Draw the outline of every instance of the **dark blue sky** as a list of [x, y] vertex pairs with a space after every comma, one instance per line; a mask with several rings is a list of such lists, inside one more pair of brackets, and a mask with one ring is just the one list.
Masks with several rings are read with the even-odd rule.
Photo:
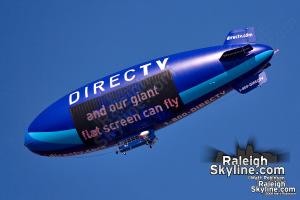
[[[266, 150], [273, 149], [281, 149], [290, 153], [290, 161], [285, 163], [287, 183], [299, 189], [299, 138], [300, 133], [299, 126], [300, 107], [299, 80], [300, 69], [299, 62], [299, 1], [206, 1], [157, 1], [28, 1], [0, 0], [0, 56], [1, 132], [0, 199], [26, 199], [30, 200], [65, 199], [183, 199], [258, 199], [262, 196], [250, 193], [250, 186], [254, 184], [245, 177], [216, 177], [209, 175], [209, 164], [204, 161], [206, 146], [214, 147], [233, 154], [236, 140], [245, 145], [250, 137], [256, 139], [258, 148]], [[90, 156], [79, 158], [54, 158], [40, 157], [29, 152], [23, 145], [23, 135], [31, 121], [46, 107], [62, 96], [84, 84], [127, 67], [161, 56], [204, 47], [222, 44], [228, 32], [233, 29], [253, 25], [256, 29], [258, 43], [264, 43], [281, 50], [280, 54], [274, 56], [271, 67], [267, 71], [269, 81], [266, 85], [246, 95], [241, 95], [234, 91], [211, 105], [175, 124], [158, 131], [159, 142], [152, 150], [142, 147], [131, 152], [126, 156], [118, 156], [111, 154], [104, 156]], [[283, 197], [290, 200], [294, 197]]]

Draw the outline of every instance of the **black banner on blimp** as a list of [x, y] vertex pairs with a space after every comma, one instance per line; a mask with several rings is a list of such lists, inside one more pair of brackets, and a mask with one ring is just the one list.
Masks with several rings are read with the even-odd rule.
[[83, 103], [71, 107], [71, 112], [75, 126], [82, 140], [83, 141], [88, 144], [102, 145], [109, 146], [111, 142], [149, 129], [155, 129], [161, 126], [163, 122], [180, 113], [183, 108], [183, 104], [180, 98], [173, 82], [171, 73], [169, 71], [165, 71], [158, 74], [127, 86], [103, 95]]

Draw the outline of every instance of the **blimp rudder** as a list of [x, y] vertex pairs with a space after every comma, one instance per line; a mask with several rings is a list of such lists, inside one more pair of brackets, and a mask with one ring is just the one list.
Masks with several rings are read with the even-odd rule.
[[248, 28], [240, 29], [236, 29], [229, 32], [225, 39], [224, 45], [230, 45], [243, 44], [256, 43], [256, 38], [255, 31], [253, 27], [246, 27]]

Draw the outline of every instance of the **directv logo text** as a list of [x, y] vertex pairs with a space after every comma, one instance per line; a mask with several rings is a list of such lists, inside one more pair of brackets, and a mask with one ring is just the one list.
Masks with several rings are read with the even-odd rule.
[[243, 38], [253, 37], [253, 34], [251, 33], [244, 33], [246, 34], [241, 34], [230, 36], [227, 37], [227, 40], [233, 40]]
[[[112, 76], [110, 76], [109, 81], [107, 84], [104, 80], [96, 81], [93, 85], [92, 89], [93, 95], [95, 95], [100, 92], [104, 92], [106, 88], [113, 88], [118, 86], [121, 85], [120, 80], [120, 78], [123, 78], [125, 82], [129, 82], [135, 79], [136, 75], [135, 74], [136, 70], [143, 70], [143, 76], [147, 76], [148, 74], [148, 67], [153, 67], [152, 62], [142, 65], [136, 69], [132, 68], [128, 69], [127, 71], [122, 74], [116, 74]], [[89, 97], [89, 87], [85, 86], [84, 90], [84, 94], [80, 94], [80, 91], [76, 91], [70, 94], [69, 97], [69, 105], [71, 105], [77, 102], [81, 97], [82, 95], [85, 99]], [[164, 70], [167, 64], [167, 62], [169, 58], [168, 57], [161, 60], [156, 60], [156, 64], [162, 72]], [[107, 87], [105, 87], [104, 87], [106, 83]]]

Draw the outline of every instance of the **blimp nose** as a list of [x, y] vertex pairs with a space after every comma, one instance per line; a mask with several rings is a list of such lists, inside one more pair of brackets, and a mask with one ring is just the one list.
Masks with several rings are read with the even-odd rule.
[[37, 117], [33, 121], [25, 134], [24, 139], [24, 145], [31, 151], [38, 154], [43, 155], [47, 155], [55, 153], [64, 152], [69, 152], [74, 151], [78, 149], [84, 145], [74, 127], [69, 109], [68, 98], [62, 98], [62, 99], [53, 104], [46, 109]]
[[25, 133], [24, 138], [24, 144], [30, 151], [32, 149], [30, 145], [32, 144], [32, 141], [29, 135], [27, 134], [29, 133]]
[[27, 132], [26, 134], [25, 132], [24, 139], [24, 145], [31, 151], [38, 154], [42, 151], [40, 150], [42, 150], [40, 146], [42, 143], [38, 141], [33, 139], [30, 135], [31, 134]]

